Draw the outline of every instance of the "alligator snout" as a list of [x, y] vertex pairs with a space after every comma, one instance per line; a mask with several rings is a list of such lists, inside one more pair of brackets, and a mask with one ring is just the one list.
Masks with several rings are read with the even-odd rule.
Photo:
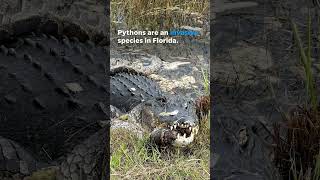
[[176, 119], [176, 120], [169, 124], [165, 127], [158, 129], [154, 130], [151, 135], [151, 137], [156, 144], [164, 146], [169, 145], [175, 146], [178, 147], [184, 147], [188, 145], [194, 141], [195, 136], [198, 132], [199, 131], [199, 127], [197, 121], [197, 120], [190, 116], [184, 116]]

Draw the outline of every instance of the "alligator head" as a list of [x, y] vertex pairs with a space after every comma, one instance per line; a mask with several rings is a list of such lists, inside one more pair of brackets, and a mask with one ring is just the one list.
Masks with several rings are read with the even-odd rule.
[[172, 95], [165, 98], [159, 98], [142, 103], [142, 110], [140, 116], [140, 123], [148, 128], [151, 132], [151, 139], [157, 144], [163, 146], [171, 145], [174, 146], [182, 147], [186, 146], [194, 141], [195, 136], [199, 130], [199, 124], [197, 116], [195, 110], [195, 106], [194, 102], [187, 98], [182, 96]]

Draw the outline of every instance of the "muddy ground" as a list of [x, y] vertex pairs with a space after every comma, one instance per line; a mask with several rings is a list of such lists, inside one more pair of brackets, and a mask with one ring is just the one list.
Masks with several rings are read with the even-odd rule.
[[[211, 176], [215, 179], [281, 179], [280, 173], [272, 162], [273, 155], [272, 150], [272, 125], [276, 122], [282, 124], [283, 116], [299, 104], [302, 105], [307, 103], [303, 69], [293, 42], [292, 32], [287, 17], [292, 18], [298, 25], [304, 35], [307, 15], [307, 3], [303, 1], [275, 1], [271, 0], [239, 1], [217, 1], [211, 9], [211, 32], [213, 39], [211, 46], [211, 95], [213, 99], [212, 110], [213, 117], [211, 125], [212, 155]], [[315, 18], [317, 6], [312, 5], [311, 12], [314, 18], [312, 22], [316, 22]], [[319, 71], [316, 60], [313, 64], [313, 71], [316, 76]]]

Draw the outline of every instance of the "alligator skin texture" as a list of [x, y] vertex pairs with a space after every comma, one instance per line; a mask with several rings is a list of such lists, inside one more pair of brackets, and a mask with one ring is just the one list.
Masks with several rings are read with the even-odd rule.
[[[34, 33], [9, 40], [4, 44], [0, 44], [0, 137], [0, 151], [0, 171], [12, 167], [13, 171], [20, 171], [22, 175], [35, 169], [32, 156], [20, 149], [20, 145], [33, 155], [38, 162], [50, 163], [67, 154], [78, 151], [74, 147], [82, 143], [86, 139], [101, 129], [99, 122], [107, 118], [106, 95], [109, 89], [106, 77], [106, 68], [107, 54], [104, 48], [100, 47], [89, 41], [82, 43], [77, 38], [57, 37]], [[96, 160], [91, 156], [86, 156], [87, 162]], [[96, 141], [91, 143], [104, 144], [95, 137]], [[95, 154], [99, 154], [99, 148], [95, 148]], [[29, 171], [26, 171], [23, 167], [29, 167]], [[84, 171], [84, 174], [93, 172]]]
[[121, 110], [126, 112], [130, 110], [142, 102], [152, 99], [161, 98], [163, 97], [163, 93], [157, 83], [151, 79], [140, 73], [138, 73], [133, 70], [122, 68], [112, 71], [111, 73], [110, 84], [111, 93], [110, 100], [111, 105], [115, 106]]

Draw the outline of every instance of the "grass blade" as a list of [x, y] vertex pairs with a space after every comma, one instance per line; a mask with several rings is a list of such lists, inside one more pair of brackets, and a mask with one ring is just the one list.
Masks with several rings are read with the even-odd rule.
[[309, 97], [311, 102], [312, 108], [315, 112], [317, 109], [317, 96], [315, 90], [315, 86], [314, 79], [312, 74], [311, 65], [311, 18], [309, 13], [308, 20], [308, 30], [307, 37], [308, 35], [308, 40], [307, 55], [304, 49], [303, 44], [300, 37], [297, 26], [296, 25], [292, 20], [291, 23], [293, 31], [293, 32], [297, 47], [298, 47], [301, 59], [302, 64], [303, 64], [306, 76], [306, 86], [308, 94]]

